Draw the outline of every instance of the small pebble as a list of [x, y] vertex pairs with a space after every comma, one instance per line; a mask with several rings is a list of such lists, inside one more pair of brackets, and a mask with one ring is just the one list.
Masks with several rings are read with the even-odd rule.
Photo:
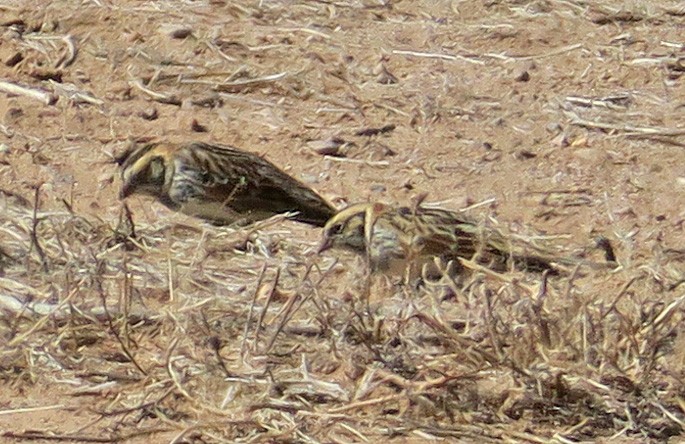
[[520, 72], [515, 76], [515, 80], [521, 82], [528, 82], [530, 79], [530, 74], [528, 73], [529, 72], [525, 70]]
[[537, 157], [537, 154], [531, 151], [523, 149], [525, 150], [523, 150], [518, 151], [515, 155], [515, 157], [520, 160], [524, 160], [533, 158]]
[[168, 34], [173, 38], [176, 39], [184, 39], [192, 35], [192, 29], [190, 28], [178, 28], [173, 30]]
[[156, 108], [155, 107], [151, 107], [138, 113], [138, 116], [144, 119], [149, 121], [156, 120], [158, 117], [158, 112]]
[[325, 140], [317, 140], [308, 142], [307, 146], [318, 154], [323, 155], [329, 155], [339, 157], [345, 157], [344, 149], [349, 143], [342, 139], [337, 137], [335, 137]]

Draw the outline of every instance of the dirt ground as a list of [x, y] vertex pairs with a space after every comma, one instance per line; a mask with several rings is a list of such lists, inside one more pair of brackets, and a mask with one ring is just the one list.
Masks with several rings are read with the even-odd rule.
[[[38, 8], [33, 1], [0, 2], [0, 430], [3, 442], [378, 442], [680, 442], [685, 418], [685, 365], [683, 315], [685, 172], [682, 161], [684, 128], [685, 10], [679, 2], [600, 2], [576, 0], [492, 1], [166, 1], [56, 0]], [[363, 260], [346, 253], [313, 254], [321, 231], [284, 220], [245, 229], [217, 228], [175, 213], [143, 196], [128, 199], [137, 232], [122, 231], [118, 171], [112, 157], [136, 140], [215, 141], [260, 153], [340, 207], [363, 200], [405, 204], [425, 192], [430, 203], [469, 213], [513, 235], [549, 244], [566, 253], [602, 260], [592, 244], [599, 235], [610, 239], [621, 266], [615, 270], [585, 267], [543, 285], [540, 275], [475, 273], [464, 283], [399, 289], [382, 276], [367, 285]], [[361, 308], [364, 297], [372, 298], [371, 313]]]

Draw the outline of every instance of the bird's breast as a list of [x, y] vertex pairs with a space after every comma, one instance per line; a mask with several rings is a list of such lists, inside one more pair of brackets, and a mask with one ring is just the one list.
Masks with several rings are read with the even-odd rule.
[[239, 220], [247, 216], [239, 213], [233, 210], [229, 207], [220, 202], [187, 200], [177, 208], [184, 214], [208, 220], [221, 224], [230, 224]]
[[392, 268], [396, 267], [398, 262], [404, 263], [406, 257], [405, 250], [402, 245], [399, 233], [394, 230], [389, 230], [377, 227], [374, 227], [369, 247], [369, 253], [372, 264], [377, 270], [388, 271]]

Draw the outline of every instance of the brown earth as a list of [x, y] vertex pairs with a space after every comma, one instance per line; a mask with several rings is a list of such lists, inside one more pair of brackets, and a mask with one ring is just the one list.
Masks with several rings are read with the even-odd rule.
[[[685, 171], [682, 164], [683, 134], [684, 10], [679, 2], [491, 1], [252, 1], [57, 1], [38, 7], [26, 0], [0, 5], [0, 91], [19, 84], [45, 97], [0, 92], [0, 308], [0, 380], [0, 435], [17, 440], [79, 442], [418, 442], [437, 438], [468, 442], [579, 440], [602, 442], [680, 441], [685, 421], [682, 282]], [[474, 206], [472, 213], [515, 235], [549, 242], [569, 253], [589, 252], [597, 235], [606, 236], [615, 247], [621, 267], [614, 271], [591, 269], [553, 280], [544, 292], [538, 276], [517, 273], [489, 276], [476, 272], [467, 285], [396, 291], [384, 281], [365, 286], [363, 261], [348, 254], [312, 255], [321, 232], [286, 221], [248, 230], [219, 229], [175, 213], [143, 197], [130, 198], [137, 238], [125, 241], [119, 233], [118, 173], [112, 156], [138, 140], [225, 142], [261, 154], [338, 205], [369, 200], [405, 204], [425, 192], [428, 200], [451, 210]], [[374, 316], [359, 308], [364, 293], [372, 292]], [[339, 145], [335, 157], [320, 150]]]

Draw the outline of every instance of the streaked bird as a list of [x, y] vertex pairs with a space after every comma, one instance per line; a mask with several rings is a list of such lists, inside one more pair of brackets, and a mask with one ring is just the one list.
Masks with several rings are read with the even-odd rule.
[[169, 208], [219, 224], [246, 224], [284, 213], [294, 213], [292, 220], [322, 227], [335, 213], [335, 209], [312, 189], [284, 172], [263, 157], [229, 146], [195, 142], [181, 145], [162, 143], [134, 146], [116, 159], [122, 170], [122, 186], [120, 195], [122, 199], [137, 193], [152, 196]]
[[448, 210], [422, 207], [418, 204], [415, 208], [395, 207], [380, 203], [362, 203], [347, 207], [339, 212], [328, 221], [323, 230], [323, 239], [318, 252], [338, 247], [367, 255], [373, 271], [379, 271], [398, 274], [405, 273], [412, 268], [414, 274], [423, 271], [425, 265], [434, 264], [436, 258], [447, 264], [450, 260], [458, 267], [460, 257], [500, 270], [512, 266], [517, 269], [541, 272], [549, 269], [553, 275], [557, 272], [555, 264], [569, 265], [579, 261], [568, 258], [561, 258], [534, 253], [528, 254], [521, 247], [515, 252], [511, 241], [496, 230], [488, 229], [461, 215]]

